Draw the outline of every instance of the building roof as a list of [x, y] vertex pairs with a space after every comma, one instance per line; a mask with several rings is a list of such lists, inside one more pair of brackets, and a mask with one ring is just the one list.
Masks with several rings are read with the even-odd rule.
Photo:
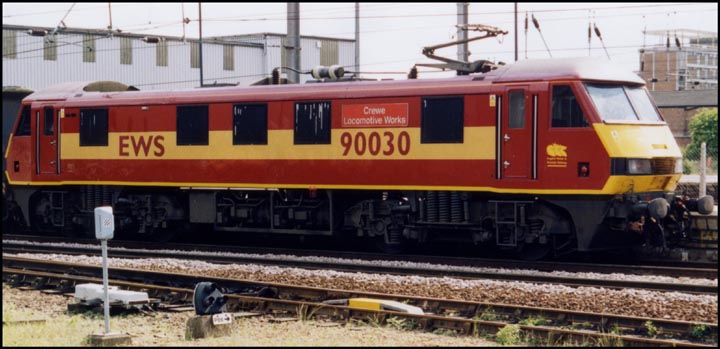
[[[106, 29], [71, 28], [67, 27], [58, 29], [57, 34], [88, 34], [100, 36], [127, 37], [129, 38], [142, 39], [146, 37], [155, 38], [159, 38], [166, 40], [194, 42], [198, 42], [199, 38], [193, 38], [151, 34], [136, 34], [127, 32], [117, 29], [111, 31]], [[229, 44], [241, 46], [258, 47], [264, 47], [261, 43], [244, 42], [234, 41], [230, 42], [221, 37], [204, 37], [202, 43], [213, 44]], [[3, 24], [3, 30], [11, 30], [26, 31], [30, 30], [45, 31], [47, 36], [55, 29], [50, 27], [26, 26], [21, 25]]]
[[[270, 37], [287, 37], [287, 34], [277, 33], [263, 32], [258, 33], [242, 34], [235, 35], [217, 36], [212, 38], [223, 40], [229, 40], [250, 39], [269, 36]], [[353, 39], [340, 38], [332, 37], [318, 36], [304, 35], [300, 35], [300, 37], [305, 39], [328, 40], [335, 41], [352, 42], [356, 41]]]
[[694, 90], [672, 91], [650, 91], [656, 103], [659, 108], [673, 108], [696, 107], [717, 107], [718, 103], [718, 89], [709, 89], [707, 90]]
[[676, 36], [693, 37], [712, 37], [717, 38], [719, 33], [711, 31], [698, 30], [683, 28], [677, 28], [675, 29], [668, 29], [650, 30], [646, 30], [642, 33], [649, 35], [652, 35], [665, 37], [669, 34], [672, 34]]

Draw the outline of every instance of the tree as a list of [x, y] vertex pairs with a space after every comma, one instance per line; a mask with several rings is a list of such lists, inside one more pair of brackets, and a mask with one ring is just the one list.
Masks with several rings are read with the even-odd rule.
[[691, 142], [687, 147], [685, 151], [685, 158], [692, 160], [697, 160], [700, 156], [700, 150], [702, 141], [706, 143], [708, 157], [718, 154], [718, 108], [713, 109], [702, 109], [692, 117], [689, 125], [691, 137]]

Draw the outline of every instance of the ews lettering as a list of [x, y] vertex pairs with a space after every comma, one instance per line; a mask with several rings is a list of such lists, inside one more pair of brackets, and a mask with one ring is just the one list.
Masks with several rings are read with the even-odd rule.
[[126, 136], [119, 136], [119, 156], [123, 156], [127, 157], [133, 154], [136, 157], [142, 156], [147, 157], [150, 155], [157, 157], [161, 157], [165, 154], [164, 140], [164, 136], [159, 135], [141, 136]]

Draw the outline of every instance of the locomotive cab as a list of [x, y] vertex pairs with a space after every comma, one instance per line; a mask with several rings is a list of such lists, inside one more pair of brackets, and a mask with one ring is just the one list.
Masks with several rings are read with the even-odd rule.
[[[656, 246], [667, 247], [665, 228], [671, 229], [670, 234], [686, 234], [689, 230], [688, 206], [704, 215], [712, 212], [712, 199], [707, 197], [696, 200], [675, 198], [672, 192], [676, 187], [683, 170], [682, 154], [673, 136], [644, 86], [635, 84], [625, 84], [586, 82], [582, 84], [592, 104], [592, 112], [599, 122], [592, 124], [610, 159], [610, 171], [606, 187], [615, 196], [610, 200], [604, 222], [608, 230], [629, 236], [633, 240]], [[594, 244], [607, 245], [609, 234], [596, 234]], [[613, 238], [616, 242], [625, 240]]]

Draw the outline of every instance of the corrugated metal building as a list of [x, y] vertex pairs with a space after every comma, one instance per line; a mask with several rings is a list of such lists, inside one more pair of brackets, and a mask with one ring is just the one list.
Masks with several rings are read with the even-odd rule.
[[[56, 84], [72, 81], [112, 80], [143, 89], [177, 89], [199, 87], [200, 77], [199, 40], [153, 36], [97, 30], [64, 28], [52, 35], [53, 28], [45, 28], [10, 25], [3, 25], [3, 86], [17, 86], [37, 90]], [[204, 85], [221, 84], [250, 85], [271, 75], [272, 68], [284, 66], [286, 34], [261, 33], [257, 34], [203, 38], [202, 48]], [[315, 66], [337, 64], [350, 68], [354, 63], [355, 40], [301, 36], [301, 70], [308, 70]], [[311, 79], [309, 75], [301, 75], [301, 82]]]

